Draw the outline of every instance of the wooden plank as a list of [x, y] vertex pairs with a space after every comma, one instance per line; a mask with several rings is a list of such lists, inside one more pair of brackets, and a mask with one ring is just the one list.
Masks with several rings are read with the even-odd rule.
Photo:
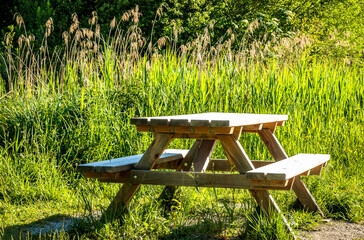
[[252, 125], [244, 126], [243, 128], [243, 132], [255, 132], [262, 129], [263, 125], [264, 124], [254, 124], [256, 125]]
[[[296, 177], [292, 187], [292, 189], [295, 193], [298, 199], [305, 209], [309, 211], [316, 211], [320, 213], [320, 215], [324, 217], [324, 215], [322, 211], [318, 205], [308, 189], [300, 177]], [[277, 161], [279, 161], [288, 158], [286, 153], [277, 139], [272, 132], [268, 129], [263, 129], [259, 131], [259, 135], [262, 140], [273, 157]]]
[[163, 125], [161, 126], [150, 126], [149, 131], [157, 132], [172, 133], [181, 133], [202, 134], [232, 134], [235, 128], [231, 127], [204, 127], [198, 126], [200, 127], [186, 126], [167, 126]]
[[208, 119], [191, 119], [190, 122], [190, 126], [205, 127], [210, 127], [211, 125], [211, 121]]
[[151, 126], [147, 125], [136, 125], [137, 131], [142, 132], [152, 132]]
[[211, 122], [211, 127], [220, 127], [231, 126], [231, 120], [216, 120], [212, 119]]
[[83, 172], [83, 176], [86, 178], [92, 178], [101, 179], [99, 178], [110, 179], [116, 178], [121, 174], [117, 173], [112, 173], [96, 172]]
[[178, 186], [203, 187], [232, 188], [234, 188], [264, 190], [284, 190], [288, 191], [291, 190], [291, 186], [288, 182], [283, 184], [274, 180], [270, 183], [266, 181], [263, 183], [258, 181], [256, 182], [249, 180], [244, 174], [208, 173], [185, 172], [155, 171], [129, 170], [119, 173], [93, 173], [92, 178], [97, 178], [102, 182], [122, 183], [133, 184], [140, 184], [163, 185], [167, 186], [166, 189], [174, 188]]
[[[157, 133], [153, 141], [146, 151], [141, 159], [135, 166], [136, 169], [150, 169], [154, 166], [158, 159], [164, 151], [172, 139], [173, 135], [171, 134], [167, 134]], [[110, 217], [110, 216], [115, 217], [119, 217], [124, 211], [127, 205], [138, 189], [139, 189], [140, 185], [130, 184], [123, 184], [123, 185], [101, 218], [104, 219]]]
[[278, 124], [278, 122], [273, 122], [271, 123], [267, 123], [263, 124], [262, 128], [265, 128], [270, 129], [271, 132], [274, 133], [276, 128]]
[[189, 150], [185, 149], [166, 149], [161, 156], [157, 161], [156, 164], [157, 164], [174, 161], [176, 160], [180, 160], [184, 158], [187, 154]]
[[246, 171], [254, 169], [254, 167], [251, 162], [249, 158], [240, 144], [235, 138], [233, 135], [218, 135], [220, 141], [224, 150], [225, 151], [228, 158], [231, 158], [231, 160], [237, 168], [240, 173], [245, 173]]
[[274, 161], [269, 161], [255, 160], [251, 160], [252, 163], [255, 168], [263, 167], [264, 166], [274, 163]]
[[326, 164], [327, 163], [323, 164], [312, 169], [311, 168], [310, 175], [320, 175], [322, 170], [323, 166], [326, 165]]
[[151, 118], [150, 125], [157, 126], [168, 126], [170, 121], [170, 119], [168, 118]]
[[233, 134], [233, 135], [235, 138], [236, 139], [240, 139], [241, 134], [243, 129], [243, 127], [234, 127]]
[[[209, 164], [206, 170], [207, 171], [212, 171], [221, 172], [219, 171], [225, 172], [223, 171], [228, 172], [237, 171], [236, 167], [231, 165], [227, 159], [210, 159]], [[276, 162], [272, 161], [252, 160], [251, 161], [252, 163], [255, 168], [257, 168], [265, 166]], [[322, 167], [322, 165], [311, 170], [308, 175], [319, 175]]]
[[285, 181], [271, 180], [265, 180], [267, 179], [259, 180], [251, 180], [251, 184], [256, 187], [258, 186], [267, 187], [284, 187], [288, 190], [291, 190], [292, 186], [293, 183], [295, 178], [291, 178], [291, 179]]
[[[232, 172], [237, 171], [235, 166], [232, 166], [227, 159], [210, 159], [209, 163], [205, 171], [222, 172]], [[184, 159], [179, 159], [177, 160], [176, 160], [165, 162], [160, 163], [159, 159], [157, 162], [158, 163], [153, 166], [153, 169], [172, 169], [181, 170], [182, 166], [186, 167], [182, 171], [188, 171], [190, 168], [191, 164], [187, 163]], [[105, 174], [105, 176], [115, 176], [115, 173], [120, 173], [118, 172], [83, 172], [83, 176], [87, 178], [100, 178], [100, 176], [104, 176], [101, 174]], [[255, 168], [265, 166], [269, 164], [274, 163], [274, 161], [270, 161], [252, 160], [251, 162]], [[313, 174], [312, 171], [311, 174]]]
[[228, 160], [226, 159], [210, 159], [209, 163], [206, 169], [206, 171], [211, 171], [220, 172], [218, 171], [231, 172], [236, 171], [236, 167], [230, 164]]
[[236, 139], [239, 139], [241, 132], [257, 133], [263, 128], [264, 124], [260, 124], [256, 125], [251, 125], [241, 128], [243, 127], [201, 127], [179, 126], [149, 126], [137, 125], [137, 131], [142, 132], [157, 132], [172, 133], [176, 133], [175, 138], [186, 138], [199, 139], [197, 138], [204, 139], [217, 139], [216, 135], [225, 134], [233, 134]]
[[[276, 180], [258, 179], [251, 179], [251, 180], [251, 184], [255, 186], [280, 186], [284, 187], [288, 185], [289, 180]], [[247, 179], [250, 179], [250, 178], [247, 177]]]
[[308, 211], [317, 212], [323, 217], [325, 216], [321, 209], [311, 194], [309, 190], [306, 186], [303, 181], [300, 177], [296, 177], [292, 189], [295, 193], [297, 197], [297, 198], [302, 205], [304, 209]]
[[203, 113], [199, 114], [180, 115], [172, 116], [166, 116], [146, 118], [132, 118], [130, 122], [136, 125], [172, 125], [176, 126], [180, 124], [184, 126], [189, 125], [187, 126], [215, 127], [225, 127], [244, 126], [257, 124], [278, 122], [282, 123], [288, 119], [288, 115], [253, 114], [227, 113]]
[[234, 127], [204, 127], [198, 126], [200, 127], [182, 126], [169, 126], [165, 125], [157, 126], [158, 125], [149, 126], [137, 125], [137, 131], [144, 132], [156, 132], [167, 133], [198, 134], [205, 134], [209, 135], [222, 134], [232, 134], [234, 131]]
[[184, 159], [178, 159], [180, 160], [169, 161], [171, 162], [159, 163], [157, 162], [153, 167], [152, 169], [176, 169], [182, 164], [183, 160]]
[[107, 221], [112, 219], [119, 218], [124, 212], [128, 203], [129, 203], [134, 195], [137, 191], [139, 189], [140, 185], [127, 184], [123, 184], [119, 191], [111, 203], [108, 207], [106, 211], [102, 214], [101, 218], [101, 222], [107, 222]]
[[276, 161], [279, 161], [288, 158], [288, 157], [283, 148], [276, 137], [275, 136], [270, 130], [271, 129], [263, 129], [258, 132], [260, 137], [264, 143], [268, 150]]
[[215, 134], [202, 134], [186, 133], [175, 133], [174, 136], [174, 138], [178, 138], [191, 139], [200, 139], [211, 140], [218, 139], [217, 135]]
[[[209, 163], [207, 167], [206, 171], [215, 171], [217, 172], [221, 171], [230, 172], [237, 171], [236, 167], [235, 166], [230, 164], [230, 162], [226, 159], [210, 159]], [[274, 163], [274, 161], [267, 161], [255, 160], [251, 160], [252, 165], [253, 163], [254, 168], [258, 168], [264, 166]]]
[[211, 156], [214, 149], [216, 145], [217, 140], [202, 140], [201, 144], [198, 150], [198, 153], [195, 155], [192, 166], [193, 171], [198, 172], [205, 172], [207, 167], [209, 163], [209, 159]]
[[262, 186], [256, 185], [252, 185], [250, 180], [246, 178], [245, 174], [235, 174], [213, 173], [187, 172], [175, 171], [176, 172], [168, 171], [133, 170], [129, 170], [116, 177], [109, 177], [105, 176], [99, 180], [106, 182], [123, 183], [138, 185], [142, 184], [155, 185], [164, 185], [170, 187], [184, 186], [197, 187], [231, 188], [246, 189], [256, 189], [260, 190], [264, 189], [277, 190], [290, 190], [290, 187], [274, 184]]
[[162, 125], [158, 126], [159, 125], [153, 125], [151, 128], [151, 129], [153, 132], [168, 133], [175, 133], [171, 130], [172, 128], [171, 127], [166, 125]]
[[138, 118], [131, 118], [130, 123], [134, 125], [150, 125], [150, 118], [146, 117], [140, 117]]
[[298, 154], [294, 156], [277, 162], [263, 167], [252, 170], [247, 172], [247, 177], [251, 179], [259, 179], [276, 180], [280, 180], [285, 181], [293, 177], [303, 174], [311, 169], [321, 165], [326, 162], [330, 159], [330, 155], [322, 154]]
[[136, 164], [134, 168], [137, 169], [148, 169], [152, 168], [157, 161], [165, 150], [168, 145], [172, 139], [173, 135], [174, 134], [168, 134], [158, 133], [155, 137], [155, 138], [147, 150], [143, 155], [140, 161]]
[[172, 126], [190, 126], [190, 121], [187, 119], [171, 119], [169, 125]]
[[237, 174], [216, 174], [210, 173], [188, 172], [182, 172], [178, 171], [174, 172], [166, 171], [140, 171], [130, 170], [131, 177], [130, 181], [135, 184], [150, 184], [155, 185], [178, 186], [191, 186], [198, 187], [237, 188], [248, 188], [252, 186], [249, 179], [248, 181], [245, 175]]
[[115, 172], [128, 170], [133, 168], [133, 167], [141, 158], [143, 154], [139, 154], [139, 155], [126, 156], [126, 157], [111, 159], [112, 160], [107, 160], [89, 163], [83, 164], [77, 166], [77, 171], [82, 172]]
[[[125, 157], [102, 161], [83, 164], [77, 166], [77, 171], [84, 172], [116, 172], [129, 170], [133, 168], [137, 162], [139, 162], [143, 155], [144, 154], [134, 155]], [[166, 149], [159, 159], [158, 158], [157, 164], [178, 160], [182, 159], [187, 155], [188, 150], [176, 149]]]

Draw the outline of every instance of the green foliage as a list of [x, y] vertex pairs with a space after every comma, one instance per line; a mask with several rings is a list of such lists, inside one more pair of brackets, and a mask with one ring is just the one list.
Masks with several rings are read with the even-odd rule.
[[247, 217], [246, 228], [244, 233], [242, 237], [245, 239], [259, 240], [260, 239], [270, 240], [287, 239], [293, 239], [293, 237], [288, 235], [283, 221], [279, 214], [276, 215], [272, 214], [268, 219], [262, 212], [256, 211], [250, 213]]
[[[232, 34], [226, 34], [227, 41], [216, 44], [205, 36], [208, 32], [185, 44], [191, 47], [178, 49], [176, 45], [158, 48], [157, 43], [150, 50], [138, 45], [143, 38], [136, 22], [128, 22], [131, 26], [126, 33], [116, 26], [108, 39], [96, 36], [92, 26], [92, 37], [70, 38], [68, 43], [53, 55], [47, 54], [47, 49], [39, 53], [32, 51], [31, 45], [13, 52], [6, 51], [0, 55], [4, 63], [6, 81], [0, 83], [0, 179], [0, 237], [17, 236], [23, 232], [31, 235], [29, 228], [33, 223], [50, 215], [86, 211], [86, 217], [81, 219], [67, 232], [49, 234], [49, 238], [79, 238], [84, 239], [123, 238], [187, 238], [191, 236], [198, 238], [212, 238], [241, 237], [275, 239], [288, 238], [277, 216], [269, 220], [255, 211], [255, 205], [248, 191], [228, 189], [208, 189], [180, 188], [170, 212], [166, 213], [157, 200], [163, 187], [145, 186], [138, 192], [122, 222], [116, 221], [98, 225], [99, 213], [105, 210], [118, 189], [118, 185], [102, 183], [91, 179], [84, 179], [75, 169], [78, 163], [108, 159], [143, 152], [152, 140], [151, 134], [138, 133], [128, 120], [136, 116], [152, 116], [208, 112], [238, 112], [288, 114], [289, 118], [284, 127], [277, 128], [276, 135], [289, 156], [299, 153], [326, 153], [331, 155], [331, 160], [320, 177], [312, 176], [304, 181], [327, 216], [348, 221], [363, 221], [363, 175], [361, 159], [364, 155], [363, 120], [364, 94], [363, 69], [330, 59], [308, 56], [304, 51], [305, 36], [266, 40], [263, 36], [279, 32], [279, 24], [267, 25], [268, 18], [277, 23], [273, 15], [261, 15], [262, 19], [248, 24], [242, 42], [252, 42], [232, 51]], [[320, 216], [292, 209], [294, 198], [290, 192], [272, 193], [292, 226], [310, 228], [319, 220]], [[270, 154], [256, 135], [243, 133], [241, 144], [252, 159], [270, 159]], [[174, 140], [169, 148], [189, 148], [191, 141]], [[218, 145], [213, 157], [225, 158], [222, 148]]]
[[[184, 44], [193, 39], [199, 34], [203, 34], [206, 28], [214, 29], [209, 33], [213, 43], [220, 41], [226, 37], [227, 30], [235, 34], [237, 47], [241, 43], [251, 22], [256, 21], [260, 22], [259, 27], [254, 30], [254, 39], [279, 35], [292, 37], [299, 32], [307, 33], [315, 43], [311, 50], [311, 54], [329, 55], [336, 58], [343, 59], [348, 63], [362, 62], [363, 54], [363, 30], [364, 8], [361, 0], [340, 1], [342, 0], [327, 1], [321, 0], [299, 1], [277, 0], [271, 1], [261, 0], [257, 1], [253, 0], [222, 0], [204, 1], [182, 0], [163, 0], [155, 1], [137, 0], [133, 1], [119, 0], [111, 3], [107, 1], [82, 0], [72, 1], [40, 1], [18, 0], [7, 6], [11, 14], [20, 13], [23, 17], [28, 34], [33, 34], [36, 39], [36, 49], [39, 48], [44, 38], [46, 20], [53, 18], [54, 33], [48, 39], [51, 49], [62, 44], [62, 33], [69, 30], [72, 20], [71, 16], [74, 12], [78, 14], [81, 28], [90, 26], [91, 18], [96, 16], [94, 24], [99, 25], [103, 36], [107, 36], [113, 31], [109, 30], [110, 22], [116, 17], [117, 26], [125, 32], [131, 24], [125, 20], [126, 16], [122, 17], [124, 13], [138, 5], [141, 15], [138, 21], [138, 25], [149, 41], [155, 42], [162, 37], [168, 37], [169, 41]], [[7, 18], [7, 23], [2, 28], [2, 37], [6, 32], [6, 26], [15, 24]], [[17, 37], [21, 34], [19, 29]]]

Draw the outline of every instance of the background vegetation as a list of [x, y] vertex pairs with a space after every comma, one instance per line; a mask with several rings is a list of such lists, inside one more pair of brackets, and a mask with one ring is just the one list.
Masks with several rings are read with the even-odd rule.
[[[25, 239], [54, 238], [58, 239], [177, 238], [217, 238], [284, 239], [288, 238], [278, 217], [269, 220], [256, 211], [256, 206], [249, 193], [243, 190], [181, 188], [170, 212], [166, 212], [157, 199], [163, 187], [142, 187], [122, 221], [112, 221], [105, 224], [98, 223], [98, 216], [108, 205], [119, 186], [84, 178], [75, 171], [77, 164], [140, 153], [146, 149], [152, 138], [150, 134], [138, 133], [128, 120], [136, 116], [154, 116], [214, 111], [289, 114], [289, 121], [277, 130], [277, 135], [289, 156], [299, 153], [328, 153], [332, 158], [320, 177], [311, 177], [305, 181], [327, 217], [353, 222], [363, 222], [364, 197], [363, 190], [364, 180], [362, 162], [364, 150], [363, 99], [364, 85], [361, 55], [360, 20], [353, 18], [350, 23], [336, 20], [362, 14], [362, 3], [353, 1], [358, 10], [350, 15], [347, 3], [314, 1], [289, 3], [284, 1], [270, 2], [192, 2], [168, 2], [168, 6], [155, 3], [155, 9], [143, 13], [142, 8], [148, 4], [127, 8], [115, 20], [106, 18], [115, 11], [119, 14], [117, 6], [130, 6], [125, 1], [112, 5], [77, 1], [80, 13], [71, 15], [62, 29], [55, 19], [62, 16], [60, 7], [66, 4], [71, 14], [77, 6], [65, 1], [56, 6], [53, 2], [39, 1], [34, 5], [28, 3], [29, 8], [37, 8], [40, 13], [25, 21], [26, 12], [14, 17], [15, 24], [5, 36], [1, 56], [0, 105], [0, 236], [4, 239]], [[272, 191], [288, 221], [296, 230], [313, 228], [321, 220], [318, 215], [306, 212], [296, 207], [294, 193]], [[252, 159], [270, 160], [269, 154], [256, 135], [245, 134], [241, 142]], [[63, 231], [46, 231], [44, 226], [61, 219], [65, 226]], [[171, 143], [171, 148], [189, 148], [193, 142], [177, 140]], [[26, 23], [42, 18], [47, 24], [30, 27]], [[225, 157], [219, 145], [213, 157]], [[27, 1], [15, 7], [27, 7]]]
[[[348, 62], [362, 60], [363, 56], [364, 31], [362, 27], [364, 23], [364, 3], [360, 0], [351, 0], [347, 1], [337, 0], [275, 0], [271, 1], [263, 0], [220, 0], [206, 1], [184, 0], [162, 0], [154, 1], [138, 0], [130, 1], [126, 0], [110, 1], [80, 0], [74, 1], [66, 0], [42, 0], [38, 1], [22, 0], [4, 2], [3, 6], [4, 10], [0, 24], [0, 36], [2, 40], [6, 32], [15, 32], [15, 39], [23, 33], [15, 28], [16, 22], [13, 17], [15, 13], [20, 13], [27, 24], [27, 32], [35, 36], [36, 48], [40, 47], [44, 34], [45, 24], [49, 17], [53, 19], [54, 34], [48, 38], [49, 47], [53, 48], [62, 44], [61, 36], [64, 31], [68, 31], [72, 21], [72, 13], [78, 13], [80, 27], [90, 27], [88, 20], [93, 15], [97, 14], [96, 24], [100, 25], [102, 35], [108, 35], [110, 22], [115, 17], [120, 27], [124, 29], [129, 26], [128, 22], [121, 20], [124, 13], [138, 5], [142, 16], [138, 24], [147, 40], [154, 42], [161, 37], [168, 37], [174, 40], [178, 31], [178, 42], [183, 44], [195, 38], [197, 34], [203, 34], [205, 28], [214, 25], [213, 31], [210, 32], [213, 44], [217, 42], [224, 37], [229, 28], [236, 35], [236, 39], [242, 40], [249, 23], [257, 19], [262, 23], [256, 31], [256, 37], [262, 36], [267, 32], [285, 36], [293, 36], [299, 32], [308, 33], [316, 42], [311, 50], [312, 54], [329, 55], [336, 58], [347, 59]], [[155, 15], [158, 8], [160, 8], [158, 16]], [[18, 45], [15, 40], [14, 45]]]

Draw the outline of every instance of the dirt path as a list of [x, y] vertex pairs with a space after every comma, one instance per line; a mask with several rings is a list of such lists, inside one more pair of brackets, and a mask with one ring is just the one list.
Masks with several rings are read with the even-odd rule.
[[351, 239], [356, 240], [360, 240], [358, 239], [364, 240], [364, 225], [339, 221], [330, 221], [326, 223], [321, 223], [317, 230], [306, 231], [302, 231], [298, 236], [303, 240], [349, 240]]

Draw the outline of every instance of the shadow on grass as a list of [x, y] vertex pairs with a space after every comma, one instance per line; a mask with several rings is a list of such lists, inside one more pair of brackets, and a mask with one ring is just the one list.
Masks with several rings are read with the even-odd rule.
[[224, 234], [224, 230], [226, 229], [225, 223], [219, 222], [215, 222], [205, 221], [193, 225], [185, 226], [181, 226], [171, 230], [169, 234], [160, 237], [159, 239], [166, 239], [164, 240], [171, 239], [239, 239], [236, 237], [228, 237]]
[[5, 227], [3, 230], [3, 234], [0, 236], [2, 240], [15, 239], [45, 239], [50, 238], [50, 239], [54, 238], [54, 235], [58, 235], [66, 232], [72, 231], [75, 225], [78, 225], [80, 221], [84, 221], [83, 219], [62, 214], [57, 214], [52, 216], [48, 217], [29, 223], [25, 224], [21, 224]]

